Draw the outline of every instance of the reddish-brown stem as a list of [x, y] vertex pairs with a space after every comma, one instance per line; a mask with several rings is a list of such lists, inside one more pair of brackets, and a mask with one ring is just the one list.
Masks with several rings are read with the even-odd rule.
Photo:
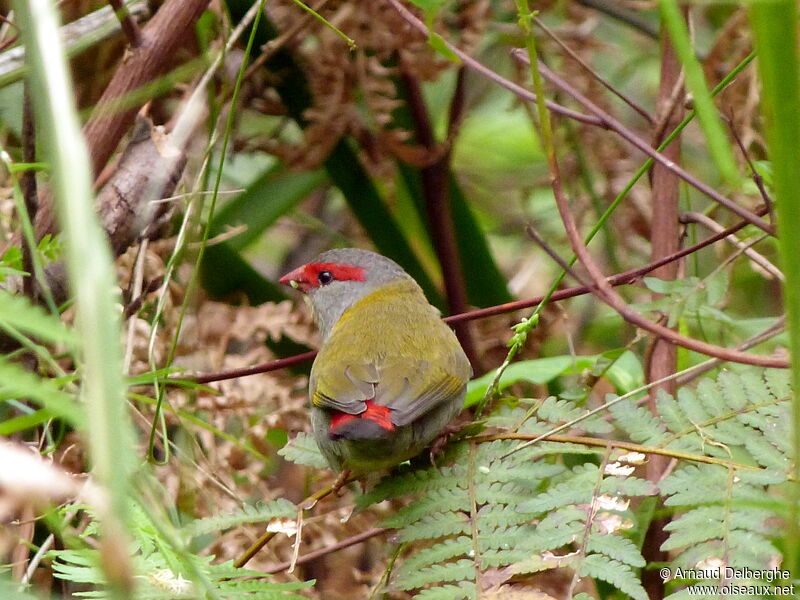
[[[488, 79], [507, 89], [524, 100], [535, 102], [537, 98], [533, 93], [521, 86], [503, 77], [474, 59], [467, 54], [445, 40], [445, 44], [463, 63], [466, 67], [482, 75]], [[546, 99], [546, 106], [553, 112], [574, 120], [588, 124], [603, 127], [603, 122], [594, 116], [586, 115]], [[397, 0], [385, 0], [390, 3], [407, 22], [427, 39], [431, 36], [427, 26]]]
[[209, 0], [167, 0], [151, 20], [141, 31], [141, 42], [125, 58], [109, 84], [84, 128], [84, 132], [90, 147], [93, 173], [98, 173], [115, 150], [121, 138], [133, 123], [139, 106], [120, 108], [119, 101], [131, 92], [152, 81], [162, 74], [173, 60], [176, 53], [183, 45], [187, 35], [193, 31], [194, 24], [208, 4]]
[[142, 35], [137, 23], [132, 18], [127, 8], [122, 0], [108, 0], [110, 5], [114, 10], [117, 17], [120, 22], [121, 28], [128, 40], [131, 47], [136, 48], [140, 46], [142, 42]]
[[[679, 206], [680, 180], [676, 173], [660, 163], [654, 163], [651, 181], [651, 262], [678, 251], [680, 237]], [[657, 130], [652, 142], [653, 148], [658, 148], [662, 143], [666, 134], [677, 129], [683, 117], [683, 108], [678, 99], [683, 96], [682, 67], [668, 35], [662, 32], [661, 43], [661, 66], [659, 92], [657, 100], [656, 118]], [[649, 347], [646, 369], [648, 382], [663, 380], [674, 373], [677, 367], [677, 347], [664, 338], [654, 337]], [[649, 563], [667, 561], [667, 554], [659, 550], [667, 537], [665, 529], [666, 521], [662, 518], [655, 518], [649, 524], [643, 549]], [[643, 584], [652, 600], [663, 598], [664, 592], [663, 578], [658, 578], [657, 573], [651, 571], [643, 574]], [[650, 389], [648, 393], [648, 407], [655, 416], [659, 413], [656, 401], [659, 391], [674, 395], [676, 389], [674, 380], [668, 380]], [[649, 481], [658, 482], [667, 466], [669, 458], [655, 455], [645, 466]], [[663, 156], [674, 164], [680, 164], [681, 152], [681, 139], [679, 134], [662, 152]], [[655, 276], [668, 281], [676, 280], [680, 264], [676, 261], [663, 266], [653, 272]], [[654, 299], [658, 299], [661, 295], [653, 293]]]
[[[645, 154], [712, 199], [732, 212], [770, 235], [775, 236], [774, 228], [768, 223], [734, 202], [692, 175], [676, 164], [663, 154], [659, 152], [613, 117], [590, 100], [565, 80], [552, 71], [543, 64], [539, 64], [541, 75], [557, 88], [570, 96], [591, 113], [605, 122], [606, 126]], [[515, 51], [514, 56], [523, 61], [527, 61], [527, 56]]]
[[653, 120], [652, 116], [642, 107], [631, 98], [620, 90], [616, 88], [607, 81], [564, 42], [548, 27], [538, 17], [533, 19], [538, 27], [542, 29], [570, 58], [576, 62], [594, 78], [599, 83], [619, 98], [648, 122], [652, 124]]
[[257, 374], [283, 369], [313, 360], [317, 353], [315, 350], [297, 355], [246, 368], [232, 370], [218, 373], [195, 377], [190, 380], [198, 383], [203, 384]]
[[[27, 79], [24, 84], [23, 105], [22, 139], [23, 149], [23, 162], [30, 164], [35, 163], [36, 153], [36, 145], [35, 124], [30, 95], [30, 87]], [[34, 169], [28, 168], [21, 176], [20, 185], [27, 214], [27, 218], [34, 222], [38, 208], [36, 173]], [[28, 276], [23, 278], [23, 293], [30, 298], [34, 297], [35, 283], [33, 254], [37, 249], [28, 245], [27, 240], [23, 240], [21, 244], [23, 263], [23, 270], [27, 272]]]
[[[437, 144], [419, 83], [413, 76], [401, 70], [401, 77], [405, 90], [410, 114], [414, 125], [417, 142], [433, 155], [439, 156], [433, 163], [420, 169], [421, 186], [431, 237], [442, 271], [449, 312], [455, 314], [466, 312], [468, 306], [461, 266], [461, 262], [457, 247], [450, 206], [449, 172], [450, 156], [449, 146], [440, 148]], [[481, 371], [468, 325], [460, 322], [454, 329], [459, 340], [475, 371]], [[459, 76], [453, 95], [450, 120], [454, 124], [460, 121], [463, 104], [463, 76]]]
[[[632, 283], [666, 263], [677, 260], [702, 249], [746, 227], [750, 223], [742, 221], [692, 246], [683, 249], [654, 263], [611, 276], [607, 280], [609, 285], [618, 286]], [[182, 377], [175, 379], [186, 379], [203, 384], [273, 371], [310, 361], [317, 355], [313, 351], [286, 358], [267, 362], [247, 368], [237, 369], [188, 378]], [[542, 301], [543, 295], [531, 299], [515, 301], [447, 317], [443, 320], [448, 323], [480, 319], [508, 313], [538, 305]], [[556, 291], [552, 294], [550, 301], [555, 302], [590, 293], [594, 290], [594, 286], [581, 285]], [[765, 214], [766, 209], [760, 209], [756, 214]], [[788, 366], [788, 362], [783, 364], [784, 368]]]
[[[651, 182], [652, 195], [651, 199], [652, 215], [650, 227], [651, 253], [651, 263], [678, 251], [680, 237], [679, 208], [680, 179], [674, 172], [660, 163], [654, 163]], [[672, 100], [682, 95], [681, 74], [681, 64], [668, 37], [664, 34], [661, 41], [661, 68], [659, 92], [657, 103], [657, 122], [659, 126], [651, 145], [656, 148], [662, 144], [665, 133], [676, 129], [682, 120], [683, 112], [681, 104]], [[647, 371], [648, 381], [660, 380], [672, 374], [676, 367], [676, 347], [664, 339], [654, 338], [648, 352]], [[658, 278], [669, 281], [677, 279], [679, 263], [675, 261], [658, 268], [652, 274]], [[679, 164], [681, 155], [681, 139], [679, 135], [662, 152], [664, 157], [675, 164]], [[655, 401], [659, 389], [673, 395], [675, 390], [673, 380], [651, 389], [649, 396], [650, 412], [657, 413]], [[664, 460], [655, 460], [648, 463], [648, 478], [656, 482], [665, 464]], [[660, 294], [654, 294], [656, 300]]]
[[629, 307], [621, 297], [615, 292], [610, 283], [603, 274], [582, 239], [563, 192], [557, 160], [550, 156], [552, 185], [557, 207], [573, 250], [591, 278], [595, 295], [615, 310], [628, 322], [657, 336], [667, 339], [670, 343], [675, 344], [705, 355], [728, 361], [765, 367], [788, 368], [789, 364], [786, 359], [775, 356], [766, 356], [754, 355], [718, 346], [682, 335], [664, 326], [649, 320]]
[[[166, 0], [152, 19], [141, 30], [141, 43], [126, 54], [85, 125], [83, 131], [90, 153], [92, 171], [94, 175], [99, 174], [117, 147], [120, 141], [130, 129], [143, 100], [135, 104], [122, 106], [121, 102], [133, 92], [154, 80], [166, 71], [189, 36], [193, 35], [194, 24], [208, 5], [209, 0]], [[37, 237], [56, 231], [55, 215], [48, 195], [41, 194], [40, 205], [35, 226]]]
[[[645, 154], [674, 172], [688, 183], [720, 204], [767, 233], [774, 236], [774, 230], [771, 225], [735, 203], [670, 161], [654, 149], [644, 140], [637, 136], [618, 121], [589, 100], [569, 84], [557, 76], [543, 65], [539, 68], [543, 76], [585, 107], [592, 115], [587, 115], [564, 107], [549, 100], [544, 101], [550, 111], [574, 120], [613, 131]], [[500, 76], [445, 40], [445, 45], [469, 68], [500, 85], [526, 101], [536, 101], [536, 96], [526, 89]], [[429, 37], [428, 27], [397, 0], [387, 0], [407, 22], [425, 36]], [[511, 51], [515, 57], [523, 61], [528, 59], [524, 51]]]

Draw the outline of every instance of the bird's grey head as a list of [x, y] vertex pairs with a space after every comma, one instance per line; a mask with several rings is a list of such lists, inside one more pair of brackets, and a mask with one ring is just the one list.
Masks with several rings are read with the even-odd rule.
[[354, 248], [342, 248], [324, 252], [310, 262], [294, 270], [281, 278], [280, 283], [293, 287], [304, 293], [310, 302], [315, 319], [324, 341], [335, 324], [346, 310], [356, 302], [382, 285], [401, 278], [414, 281], [402, 268], [393, 261], [381, 255], [365, 250]]

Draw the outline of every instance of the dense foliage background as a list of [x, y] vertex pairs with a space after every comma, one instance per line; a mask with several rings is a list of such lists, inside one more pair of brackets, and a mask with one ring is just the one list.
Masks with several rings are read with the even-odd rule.
[[[793, 234], [800, 225], [800, 96], [796, 4], [790, 0], [724, 4], [663, 1], [331, 0], [114, 2], [23, 0], [0, 7], [0, 225], [4, 242], [0, 274], [0, 597], [219, 598], [581, 598], [787, 597], [799, 590], [800, 403], [794, 400], [800, 361], [800, 257]], [[432, 466], [427, 456], [332, 495], [333, 478], [309, 436], [305, 390], [316, 332], [306, 307], [275, 281], [288, 270], [337, 245], [371, 248], [393, 258], [412, 274], [455, 329], [475, 368], [460, 426]]]

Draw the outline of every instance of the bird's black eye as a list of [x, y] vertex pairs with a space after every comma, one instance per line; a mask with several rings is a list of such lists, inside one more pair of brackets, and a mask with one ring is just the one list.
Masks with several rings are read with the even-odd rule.
[[319, 272], [318, 276], [318, 280], [321, 285], [326, 285], [332, 282], [334, 278], [333, 274], [330, 271], [324, 270]]

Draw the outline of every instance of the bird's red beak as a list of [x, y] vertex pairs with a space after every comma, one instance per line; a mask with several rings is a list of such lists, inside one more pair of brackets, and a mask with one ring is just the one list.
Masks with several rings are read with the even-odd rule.
[[305, 264], [280, 278], [279, 283], [289, 286], [304, 293], [308, 290], [310, 286], [305, 273]]

